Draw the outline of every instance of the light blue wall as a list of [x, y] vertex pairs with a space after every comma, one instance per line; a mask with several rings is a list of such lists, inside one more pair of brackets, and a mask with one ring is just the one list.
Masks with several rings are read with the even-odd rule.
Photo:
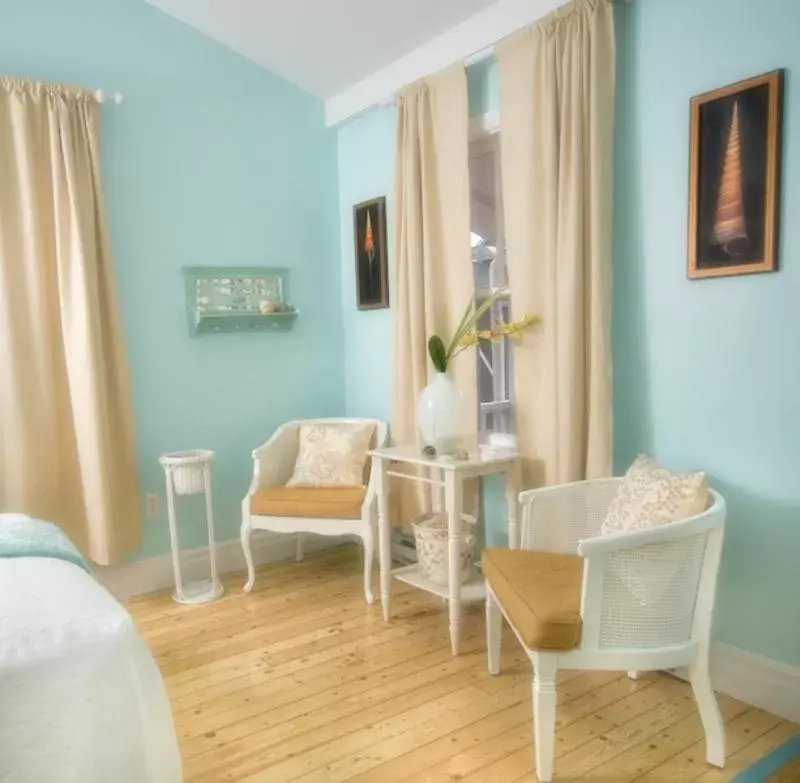
[[[112, 239], [134, 395], [138, 456], [143, 492], [160, 492], [163, 507], [163, 474], [156, 460], [162, 451], [196, 447], [215, 449], [214, 488], [218, 532], [223, 539], [236, 535], [240, 502], [252, 475], [251, 449], [265, 440], [279, 423], [297, 417], [343, 413], [344, 405], [336, 198], [336, 133], [324, 130], [322, 102], [138, 0], [0, 0], [0, 73], [123, 91], [125, 103], [104, 109], [104, 173]], [[218, 336], [190, 339], [186, 329], [180, 269], [181, 265], [283, 265], [291, 267], [292, 298], [302, 313], [292, 333]], [[143, 556], [169, 551], [164, 513], [144, 524]], [[185, 545], [202, 544], [203, 528], [190, 516]]]
[[478, 116], [499, 108], [499, 82], [497, 61], [492, 57], [487, 59], [480, 61], [467, 69], [469, 112], [471, 117]]
[[[800, 330], [800, 229], [791, 218], [800, 208], [800, 88], [794, 78], [800, 59], [796, 39], [800, 24], [800, 4], [793, 0], [764, 0], [756, 6], [749, 0], [639, 0], [621, 9], [617, 22], [619, 52], [614, 267], [615, 463], [622, 472], [638, 452], [647, 452], [674, 469], [705, 469], [729, 503], [729, 523], [721, 581], [716, 635], [723, 641], [795, 665], [800, 665], [800, 606], [796, 565], [800, 546], [800, 365], [795, 342]], [[691, 95], [778, 67], [788, 68], [785, 105], [781, 271], [774, 275], [689, 282], [685, 277], [688, 162], [688, 108]], [[369, 114], [339, 131], [340, 182], [367, 182], [374, 190], [382, 183], [390, 193], [394, 128]], [[377, 370], [360, 376], [358, 394], [348, 394], [348, 411], [355, 415], [362, 401], [388, 395], [388, 369], [391, 346], [388, 334], [364, 328], [358, 344]], [[469, 70], [471, 115], [497, 107], [497, 67], [490, 61]], [[487, 482], [485, 492], [489, 542], [504, 542], [504, 500], [500, 482]], [[385, 155], [359, 172], [354, 151], [363, 147]], [[360, 315], [345, 321], [346, 343], [355, 344], [351, 331], [360, 330]], [[345, 190], [339, 189], [343, 232], [350, 221]], [[342, 268], [345, 288], [352, 283], [350, 250]], [[368, 179], [376, 170], [387, 174], [375, 184]]]
[[395, 124], [396, 111], [393, 106], [374, 110], [347, 123], [338, 130], [339, 210], [341, 254], [341, 302], [344, 339], [346, 405], [347, 415], [373, 417], [389, 421], [391, 404], [391, 347], [392, 309], [360, 311], [356, 308], [353, 204], [385, 195], [387, 202], [387, 223], [390, 284], [389, 288], [390, 304], [394, 303], [393, 276], [393, 199]]
[[[638, 0], [626, 8], [626, 89], [619, 132], [615, 328], [617, 466], [623, 467], [641, 450], [678, 469], [704, 468], [729, 502], [729, 517], [716, 633], [722, 640], [800, 666], [800, 612], [798, 564], [800, 549], [800, 362], [796, 339], [800, 332], [800, 229], [796, 217], [800, 208], [800, 47], [800, 4], [794, 0]], [[689, 282], [685, 275], [686, 256], [689, 98], [693, 95], [779, 67], [787, 68], [784, 135], [781, 271], [776, 274]]]

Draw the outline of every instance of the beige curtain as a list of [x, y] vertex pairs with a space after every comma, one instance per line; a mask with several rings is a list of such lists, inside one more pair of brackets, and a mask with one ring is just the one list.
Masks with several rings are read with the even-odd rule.
[[[474, 290], [471, 265], [468, 142], [469, 118], [465, 67], [459, 64], [409, 86], [398, 92], [395, 186], [395, 290], [392, 435], [394, 443], [417, 443], [417, 407], [419, 396], [435, 372], [428, 358], [427, 341], [430, 334], [452, 335]], [[448, 371], [467, 398], [470, 409], [475, 411], [474, 427], [477, 431], [476, 368], [473, 350], [459, 355]], [[429, 501], [428, 493], [417, 482], [395, 482], [403, 491], [395, 493], [397, 514], [404, 527]]]
[[4, 78], [0, 80], [0, 434], [0, 511], [22, 512], [58, 523], [84, 553], [97, 563], [109, 564], [139, 547], [140, 515], [128, 374], [121, 339], [111, 261], [108, 252], [100, 172], [99, 107], [89, 92]]
[[514, 354], [518, 441], [525, 465], [525, 480], [527, 487], [610, 475], [612, 468], [611, 344], [610, 339], [612, 159], [615, 74], [615, 47], [612, 0], [575, 0], [535, 25], [508, 38], [498, 46], [502, 172], [510, 290], [514, 314], [537, 313], [543, 317], [543, 327], [527, 337]]

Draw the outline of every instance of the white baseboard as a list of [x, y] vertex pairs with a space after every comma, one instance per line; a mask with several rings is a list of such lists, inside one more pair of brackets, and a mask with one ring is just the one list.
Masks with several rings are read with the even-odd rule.
[[[793, 722], [800, 723], [800, 669], [722, 642], [712, 642], [711, 661], [711, 674], [714, 690]], [[668, 672], [680, 678], [688, 681], [688, 670], [684, 667]]]
[[712, 648], [712, 676], [716, 690], [793, 722], [800, 723], [800, 667], [796, 667], [717, 641]]
[[[172, 559], [170, 553], [119, 565], [95, 568], [95, 577], [121, 602], [134, 596], [166, 589], [174, 585]], [[296, 539], [294, 535], [283, 535], [265, 531], [254, 531], [251, 540], [253, 559], [256, 564], [294, 559], [296, 551]], [[239, 540], [234, 539], [216, 544], [217, 569], [220, 574], [238, 571], [244, 572], [246, 568]], [[208, 577], [208, 547], [181, 551], [181, 566], [183, 578], [185, 582]], [[311, 552], [340, 545], [350, 540], [347, 536], [326, 536], [304, 535], [304, 552]]]

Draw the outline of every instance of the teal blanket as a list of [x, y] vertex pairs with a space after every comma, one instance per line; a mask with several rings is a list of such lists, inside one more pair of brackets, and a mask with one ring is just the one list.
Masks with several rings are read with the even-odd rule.
[[76, 565], [91, 573], [89, 564], [66, 536], [56, 525], [38, 520], [21, 514], [5, 513], [0, 515], [0, 558], [38, 557], [59, 559]]

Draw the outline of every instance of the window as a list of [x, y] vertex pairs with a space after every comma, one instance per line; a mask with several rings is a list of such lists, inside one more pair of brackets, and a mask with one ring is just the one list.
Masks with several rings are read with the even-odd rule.
[[[495, 133], [472, 141], [470, 147], [471, 239], [476, 302], [480, 303], [489, 294], [507, 285], [500, 163], [500, 135]], [[482, 442], [487, 442], [493, 433], [514, 434], [513, 367], [512, 343], [507, 339], [498, 342], [480, 341], [477, 352], [477, 381], [479, 408], [479, 436]], [[493, 322], [510, 321], [510, 300], [504, 295], [482, 318], [477, 328], [486, 329]]]

